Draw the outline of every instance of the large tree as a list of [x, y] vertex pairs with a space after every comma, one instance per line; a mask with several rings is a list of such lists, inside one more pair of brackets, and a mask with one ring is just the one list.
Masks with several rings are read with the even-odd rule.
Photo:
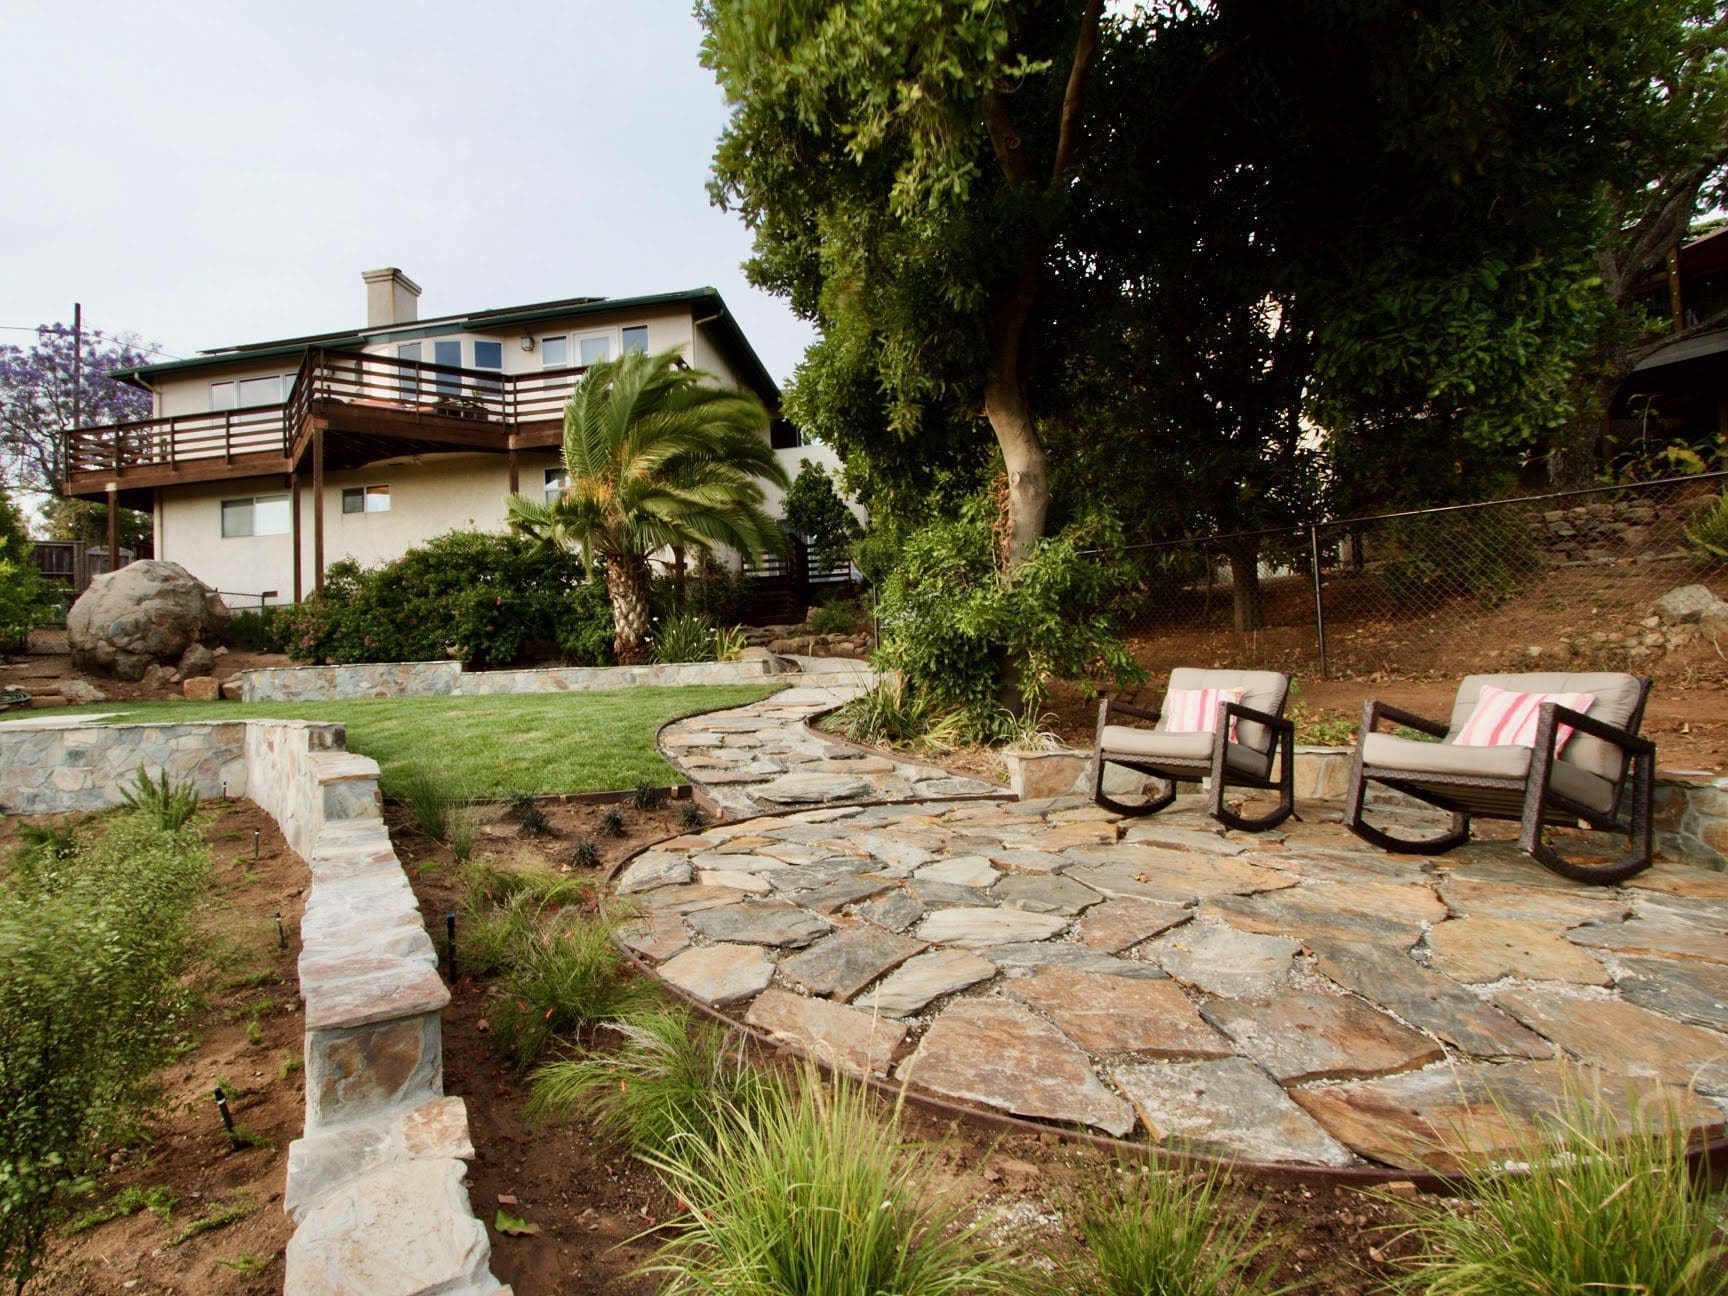
[[38, 327], [36, 341], [31, 347], [0, 346], [0, 484], [14, 490], [57, 493], [66, 475], [66, 432], [74, 426], [74, 407], [81, 425], [91, 426], [149, 417], [152, 405], [148, 393], [109, 378], [111, 372], [148, 362], [148, 351], [135, 337], [84, 330], [79, 348], [81, 363], [75, 364], [74, 330], [60, 323]]
[[599, 558], [614, 612], [614, 656], [621, 665], [646, 661], [650, 623], [651, 557], [658, 550], [711, 551], [723, 545], [750, 560], [783, 542], [778, 526], [763, 510], [763, 480], [785, 488], [790, 484], [768, 441], [768, 412], [751, 392], [712, 385], [712, 375], [679, 366], [677, 351], [657, 355], [631, 354], [590, 367], [564, 411], [562, 454], [567, 481], [561, 496], [550, 502], [515, 495], [507, 503], [512, 526], [541, 540], [581, 550], [590, 574]]

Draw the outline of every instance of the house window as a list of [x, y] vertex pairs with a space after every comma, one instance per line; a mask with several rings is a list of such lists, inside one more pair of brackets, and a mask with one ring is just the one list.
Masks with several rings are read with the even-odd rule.
[[622, 350], [624, 354], [640, 353], [645, 354], [648, 349], [648, 331], [647, 326], [630, 326], [622, 329]]
[[550, 468], [545, 470], [544, 477], [544, 493], [545, 499], [548, 504], [556, 502], [562, 495], [568, 484], [568, 474], [563, 468]]
[[610, 357], [610, 335], [599, 335], [579, 339], [579, 363], [583, 366], [604, 362]]
[[[502, 371], [503, 367], [502, 360], [503, 348], [501, 342], [477, 340], [473, 343], [474, 368], [481, 370]], [[486, 390], [496, 392], [503, 388], [500, 380], [486, 381], [481, 384]]]
[[569, 340], [567, 336], [543, 337], [540, 343], [543, 368], [557, 368], [567, 366], [569, 362]]
[[[416, 370], [404, 367], [400, 375], [400, 398], [405, 401], [412, 402], [417, 399], [419, 384], [419, 376]], [[397, 344], [397, 360], [418, 364], [422, 357], [422, 346], [420, 342]]]
[[210, 411], [216, 412], [236, 409], [236, 384], [232, 381], [210, 383]]
[[282, 535], [290, 533], [289, 495], [279, 494], [221, 501], [221, 533], [224, 538]]
[[[434, 364], [455, 369], [461, 367], [461, 340], [439, 340], [434, 342]], [[452, 396], [459, 395], [461, 390], [461, 380], [458, 374], [439, 373], [436, 377], [436, 391], [441, 396]]]
[[212, 412], [232, 411], [236, 409], [271, 405], [285, 402], [295, 380], [294, 374], [245, 379], [217, 381], [209, 384], [210, 402], [209, 407]]
[[342, 489], [341, 506], [343, 514], [379, 513], [391, 510], [390, 485], [385, 484]]

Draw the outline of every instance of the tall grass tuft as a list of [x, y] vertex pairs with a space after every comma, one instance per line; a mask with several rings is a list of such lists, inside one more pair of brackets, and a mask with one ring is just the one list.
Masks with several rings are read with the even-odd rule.
[[465, 892], [461, 904], [462, 921], [459, 937], [463, 967], [476, 976], [493, 976], [507, 969], [530, 944], [541, 918], [566, 906], [581, 904], [588, 898], [585, 887], [579, 882], [545, 869], [516, 869], [480, 862], [468, 864], [461, 874]]
[[493, 1037], [501, 1056], [520, 1074], [537, 1062], [552, 1038], [583, 1026], [625, 1019], [654, 1000], [656, 992], [650, 982], [625, 975], [626, 960], [614, 939], [614, 921], [565, 910], [535, 919], [528, 934], [512, 949], [500, 981], [502, 1002], [492, 1019]]
[[198, 809], [200, 797], [192, 780], [172, 781], [166, 769], [161, 771], [158, 779], [153, 780], [147, 770], [141, 767], [136, 771], [134, 787], [121, 790], [122, 800], [129, 810], [150, 818], [164, 833], [178, 833], [192, 818]]
[[591, 1120], [601, 1135], [645, 1156], [667, 1156], [683, 1138], [711, 1144], [725, 1112], [739, 1113], [752, 1120], [768, 1104], [786, 1097], [772, 1075], [749, 1064], [725, 1030], [695, 1019], [685, 1007], [671, 1006], [610, 1026], [624, 1037], [618, 1053], [592, 1052], [539, 1066], [532, 1075], [533, 1091], [527, 1110], [532, 1117], [561, 1116], [579, 1112]]
[[406, 765], [394, 779], [394, 794], [408, 811], [415, 824], [430, 837], [442, 842], [448, 837], [452, 815], [465, 799], [456, 794], [436, 771], [426, 766], [415, 763]]
[[1538, 1296], [1596, 1292], [1661, 1293], [1665, 1296], [1724, 1296], [1728, 1291], [1728, 1242], [1722, 1231], [1724, 1196], [1693, 1181], [1685, 1161], [1688, 1130], [1674, 1103], [1645, 1106], [1624, 1125], [1601, 1095], [1577, 1081], [1544, 1132], [1525, 1139], [1514, 1155], [1529, 1167], [1524, 1173], [1497, 1173], [1491, 1168], [1470, 1173], [1465, 1202], [1429, 1201], [1407, 1205], [1409, 1224], [1422, 1246], [1400, 1288], [1440, 1296], [1479, 1296], [1515, 1292]]
[[665, 1276], [667, 1296], [704, 1292], [743, 1296], [819, 1293], [823, 1296], [954, 1296], [1015, 1290], [1017, 1279], [1008, 1257], [981, 1243], [974, 1225], [962, 1225], [958, 1199], [936, 1188], [931, 1160], [914, 1156], [903, 1144], [897, 1113], [882, 1113], [867, 1091], [851, 1082], [828, 1083], [809, 1071], [793, 1097], [752, 1112], [725, 1108], [710, 1141], [675, 1139], [671, 1152], [647, 1158], [690, 1209], [677, 1235], [663, 1245], [643, 1272]]
[[1149, 1165], [1122, 1168], [1113, 1183], [1085, 1187], [1079, 1214], [1086, 1248], [1066, 1269], [1067, 1289], [1077, 1296], [1268, 1296], [1272, 1289], [1251, 1275], [1261, 1257], [1278, 1246], [1277, 1238], [1261, 1228], [1259, 1205], [1240, 1206], [1222, 1200], [1224, 1171], [1216, 1167], [1194, 1176]]
[[680, 613], [661, 620], [653, 636], [654, 659], [661, 663], [686, 663], [715, 661], [716, 657], [715, 630], [707, 619], [696, 613]]

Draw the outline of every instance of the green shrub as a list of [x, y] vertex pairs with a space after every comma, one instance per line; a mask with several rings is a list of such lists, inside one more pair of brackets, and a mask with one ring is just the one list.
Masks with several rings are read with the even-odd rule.
[[1115, 1181], [1104, 1186], [1086, 1185], [1079, 1214], [1085, 1246], [1078, 1259], [1067, 1267], [1065, 1288], [1077, 1296], [1256, 1296], [1270, 1289], [1248, 1273], [1277, 1239], [1261, 1227], [1259, 1206], [1222, 1202], [1222, 1170], [1215, 1168], [1191, 1176], [1149, 1165], [1121, 1169]]
[[973, 713], [973, 726], [984, 733], [994, 728], [1000, 713], [998, 662], [1005, 659], [1018, 667], [1021, 702], [1025, 710], [1038, 711], [1053, 680], [1110, 681], [1122, 687], [1146, 678], [1116, 634], [1111, 613], [1112, 602], [1132, 578], [1131, 567], [1115, 556], [1121, 545], [1120, 529], [1100, 514], [1072, 524], [1056, 537], [1043, 540], [1009, 586], [996, 569], [992, 505], [982, 497], [968, 502], [957, 519], [939, 521], [907, 535], [896, 566], [884, 581], [878, 606], [883, 638], [879, 664], [903, 672], [917, 692], [940, 709], [959, 707]]
[[653, 811], [660, 808], [665, 798], [665, 790], [658, 785], [645, 781], [639, 781], [629, 793], [628, 800], [631, 807], [643, 811]]
[[1541, 557], [1523, 519], [1504, 509], [1488, 507], [1419, 515], [1391, 520], [1375, 551], [1385, 561], [1384, 580], [1396, 603], [1416, 611], [1429, 609], [1444, 598], [1469, 596], [1485, 607], [1497, 606], [1516, 592], [1541, 566]]
[[200, 799], [195, 784], [190, 780], [172, 782], [165, 768], [154, 781], [145, 767], [136, 770], [134, 786], [130, 789], [121, 788], [122, 799], [127, 808], [151, 819], [163, 832], [174, 833], [183, 828], [197, 812]]
[[813, 566], [826, 568], [848, 560], [850, 546], [863, 535], [863, 528], [839, 495], [829, 474], [815, 462], [805, 458], [783, 502], [782, 509], [787, 529], [801, 537], [809, 545]]
[[1545, 1296], [1590, 1292], [1662, 1293], [1666, 1296], [1721, 1296], [1728, 1291], [1728, 1247], [1721, 1230], [1725, 1201], [1721, 1191], [1693, 1179], [1685, 1160], [1689, 1129], [1671, 1105], [1642, 1110], [1626, 1128], [1602, 1099], [1579, 1081], [1545, 1131], [1525, 1139], [1512, 1158], [1528, 1167], [1520, 1173], [1485, 1167], [1468, 1175], [1464, 1204], [1426, 1199], [1405, 1207], [1421, 1248], [1402, 1289], [1437, 1296], [1491, 1296], [1514, 1292]]
[[287, 651], [284, 635], [287, 623], [285, 613], [289, 610], [281, 606], [268, 605], [255, 609], [236, 609], [225, 632], [228, 645], [238, 651], [256, 653], [274, 653]]
[[454, 655], [473, 666], [498, 666], [554, 652], [583, 665], [608, 662], [612, 635], [610, 604], [602, 584], [586, 581], [579, 554], [543, 550], [525, 537], [456, 530], [411, 549], [397, 559], [369, 570], [346, 558], [328, 566], [323, 590], [302, 604], [279, 613], [285, 649], [299, 660], [337, 662], [435, 660]]
[[453, 790], [442, 776], [430, 767], [419, 764], [408, 764], [399, 771], [394, 781], [397, 798], [420, 829], [435, 840], [445, 841], [449, 834], [452, 817], [465, 800]]
[[812, 633], [821, 635], [850, 634], [859, 629], [865, 622], [863, 610], [857, 600], [841, 599], [816, 607], [809, 619], [808, 624]]
[[102, 1143], [136, 1122], [153, 1071], [172, 1057], [193, 1000], [182, 979], [200, 952], [190, 918], [209, 871], [209, 854], [193, 830], [165, 831], [148, 815], [126, 814], [110, 821], [101, 836], [81, 835], [75, 850], [61, 857], [49, 850], [27, 849], [12, 856], [0, 893], [0, 1269], [21, 1285], [33, 1272], [46, 1231], [65, 1216], [73, 1191], [87, 1184]]
[[782, 1296], [797, 1292], [829, 1296], [949, 1296], [1012, 1290], [1017, 1282], [1009, 1257], [977, 1237], [976, 1226], [960, 1225], [961, 1203], [935, 1184], [936, 1161], [904, 1147], [896, 1113], [882, 1113], [868, 1092], [852, 1082], [827, 1083], [809, 1072], [795, 1097], [749, 1110], [723, 1105], [711, 1140], [677, 1139], [668, 1153], [647, 1157], [689, 1209], [678, 1233], [661, 1247], [645, 1272], [665, 1275], [667, 1296], [722, 1291], [734, 1296]]
[[599, 816], [596, 823], [596, 829], [601, 835], [614, 838], [623, 836], [626, 829], [626, 821], [622, 812], [617, 806], [608, 806]]
[[4, 490], [0, 488], [0, 648], [21, 645], [32, 628], [47, 618], [54, 601], [53, 592], [40, 573], [21, 513]]
[[705, 617], [695, 613], [685, 613], [661, 618], [655, 627], [651, 636], [654, 660], [661, 663], [706, 662], [716, 660], [714, 630]]
[[1697, 548], [1718, 559], [1728, 559], [1728, 493], [1695, 514], [1684, 532], [1686, 540]]
[[741, 617], [746, 591], [744, 578], [740, 572], [708, 553], [701, 553], [697, 557], [691, 572], [686, 579], [682, 597], [675, 606], [667, 604], [669, 609], [691, 612], [704, 616], [712, 624], [734, 623]]
[[908, 687], [903, 677], [893, 674], [881, 678], [867, 690], [845, 703], [834, 713], [832, 724], [837, 731], [852, 741], [877, 746], [889, 746], [914, 743], [926, 733], [933, 721], [932, 707], [923, 695]]
[[552, 1038], [582, 1026], [624, 1019], [655, 996], [651, 983], [625, 975], [626, 961], [614, 938], [614, 924], [604, 918], [584, 916], [567, 910], [537, 919], [531, 934], [513, 952], [500, 980], [502, 1000], [492, 1019], [494, 1041], [502, 1057], [520, 1074], [534, 1064]]
[[784, 1096], [769, 1074], [749, 1064], [740, 1054], [737, 1040], [721, 1028], [695, 1019], [687, 1009], [674, 1005], [610, 1026], [624, 1037], [617, 1053], [593, 1052], [543, 1065], [532, 1074], [533, 1091], [527, 1110], [532, 1117], [583, 1114], [602, 1136], [628, 1147], [637, 1155], [665, 1156], [680, 1139], [693, 1138], [710, 1143], [724, 1112], [754, 1113]]

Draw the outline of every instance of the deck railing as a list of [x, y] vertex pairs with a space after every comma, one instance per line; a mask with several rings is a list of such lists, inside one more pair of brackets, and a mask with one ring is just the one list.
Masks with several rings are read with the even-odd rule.
[[515, 375], [355, 352], [308, 350], [285, 403], [80, 428], [69, 432], [68, 463], [70, 473], [121, 473], [129, 467], [174, 467], [193, 461], [232, 461], [236, 456], [261, 453], [288, 456], [316, 401], [515, 427], [528, 423], [556, 421], [587, 367], [571, 366]]

